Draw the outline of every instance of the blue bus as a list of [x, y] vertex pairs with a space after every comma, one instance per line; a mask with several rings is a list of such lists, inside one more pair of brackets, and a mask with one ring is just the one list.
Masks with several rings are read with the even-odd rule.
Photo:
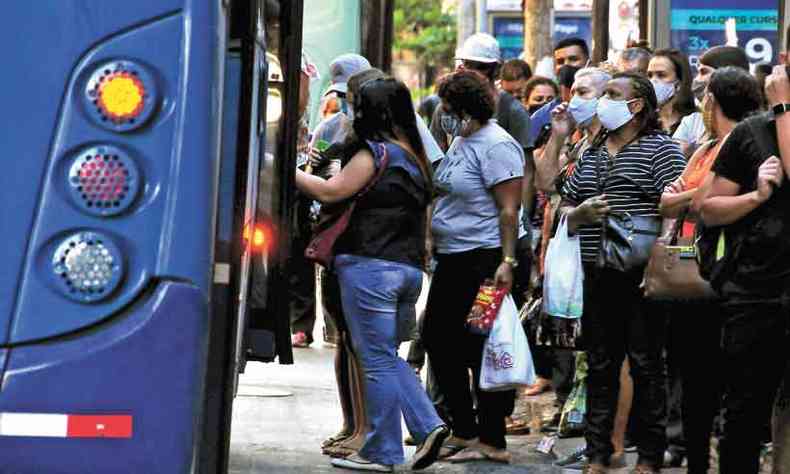
[[0, 47], [6, 63], [0, 82], [0, 99], [6, 113], [0, 133], [5, 163], [0, 178], [0, 230], [4, 242], [0, 255], [0, 472], [17, 474], [124, 473], [210, 473], [227, 471], [231, 407], [238, 375], [247, 359], [292, 363], [287, 307], [284, 256], [288, 256], [298, 118], [297, 111], [303, 4], [301, 0], [43, 0], [5, 2], [0, 23]]

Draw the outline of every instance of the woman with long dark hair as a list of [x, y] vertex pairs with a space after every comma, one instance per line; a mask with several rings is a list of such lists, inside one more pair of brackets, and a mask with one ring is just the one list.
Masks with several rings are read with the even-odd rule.
[[368, 471], [391, 472], [392, 466], [403, 462], [401, 413], [414, 439], [421, 443], [413, 460], [412, 469], [423, 469], [435, 461], [442, 443], [449, 433], [409, 366], [397, 353], [402, 328], [413, 326], [416, 303], [421, 290], [424, 253], [426, 210], [432, 195], [432, 173], [420, 137], [409, 90], [403, 83], [391, 78], [371, 80], [363, 84], [354, 100], [354, 132], [362, 146], [351, 156], [339, 174], [328, 180], [297, 171], [296, 184], [299, 189], [324, 203], [334, 203], [353, 198], [371, 182], [382, 163], [383, 154], [387, 155], [386, 167], [373, 187], [356, 201], [356, 206], [348, 227], [335, 245], [334, 268], [339, 278], [343, 310], [354, 349], [360, 360], [365, 377], [365, 401], [370, 429], [365, 443], [358, 453], [331, 461], [334, 466]]
[[663, 49], [655, 52], [649, 63], [647, 74], [649, 79], [653, 85], [658, 104], [658, 113], [662, 128], [668, 135], [673, 135], [684, 117], [697, 111], [691, 87], [692, 79], [687, 56], [678, 50], [674, 49]]
[[618, 395], [620, 369], [627, 354], [634, 383], [634, 401], [632, 413], [639, 428], [636, 439], [639, 455], [636, 474], [652, 474], [660, 471], [666, 445], [664, 416], [666, 408], [666, 390], [662, 355], [665, 317], [649, 311], [640, 286], [647, 260], [636, 253], [631, 255], [628, 265], [618, 261], [617, 255], [604, 252], [604, 237], [610, 238], [609, 226], [615, 225], [618, 218], [639, 222], [648, 230], [660, 220], [658, 206], [662, 191], [682, 173], [685, 161], [678, 145], [662, 132], [658, 114], [658, 105], [653, 86], [645, 77], [628, 73], [619, 73], [607, 84], [597, 106], [597, 116], [605, 130], [600, 139], [582, 155], [571, 176], [567, 179], [562, 191], [569, 233], [579, 233], [584, 271], [584, 310], [582, 318], [583, 335], [589, 363], [588, 382], [587, 444], [588, 474], [607, 473], [613, 452], [612, 435]]

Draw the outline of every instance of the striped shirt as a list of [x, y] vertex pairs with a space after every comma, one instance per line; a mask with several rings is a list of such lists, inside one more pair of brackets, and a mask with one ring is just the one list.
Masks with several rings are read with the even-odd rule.
[[[618, 213], [626, 212], [638, 216], [659, 216], [658, 203], [665, 187], [681, 175], [686, 163], [678, 144], [669, 137], [661, 134], [651, 134], [643, 137], [627, 145], [612, 159], [604, 145], [586, 150], [575, 167], [574, 173], [566, 180], [562, 190], [563, 198], [577, 206], [587, 199], [604, 193], [611, 212]], [[579, 231], [581, 242], [582, 260], [586, 263], [596, 263], [599, 251], [601, 224], [580, 226]], [[605, 180], [605, 186], [599, 182], [599, 172], [601, 180]], [[608, 162], [612, 162], [610, 172]]]

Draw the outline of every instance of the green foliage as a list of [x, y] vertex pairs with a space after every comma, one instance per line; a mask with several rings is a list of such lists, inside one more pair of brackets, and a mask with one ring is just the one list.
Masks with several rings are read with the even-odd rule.
[[433, 66], [437, 67], [451, 65], [455, 54], [456, 34], [456, 19], [452, 11], [443, 12], [441, 0], [395, 0], [394, 23], [395, 37], [393, 46], [396, 51], [405, 50], [412, 51], [424, 66]]

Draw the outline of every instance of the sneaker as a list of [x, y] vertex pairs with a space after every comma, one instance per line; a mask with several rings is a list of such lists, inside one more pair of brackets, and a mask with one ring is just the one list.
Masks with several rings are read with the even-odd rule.
[[301, 331], [292, 335], [292, 346], [298, 348], [305, 348], [309, 347], [311, 342], [309, 342], [305, 333]]
[[363, 458], [358, 454], [353, 454], [345, 458], [336, 458], [331, 460], [331, 465], [335, 467], [362, 471], [383, 472], [393, 472], [393, 467], [390, 465], [385, 465], [374, 463]]
[[564, 458], [558, 460], [554, 462], [554, 466], [572, 470], [582, 470], [587, 466], [588, 460], [585, 454], [586, 445], [580, 446], [570, 454]]
[[445, 425], [441, 425], [429, 433], [426, 438], [418, 448], [413, 458], [412, 470], [421, 470], [426, 468], [432, 464], [438, 459], [443, 442], [450, 436], [450, 431]]

